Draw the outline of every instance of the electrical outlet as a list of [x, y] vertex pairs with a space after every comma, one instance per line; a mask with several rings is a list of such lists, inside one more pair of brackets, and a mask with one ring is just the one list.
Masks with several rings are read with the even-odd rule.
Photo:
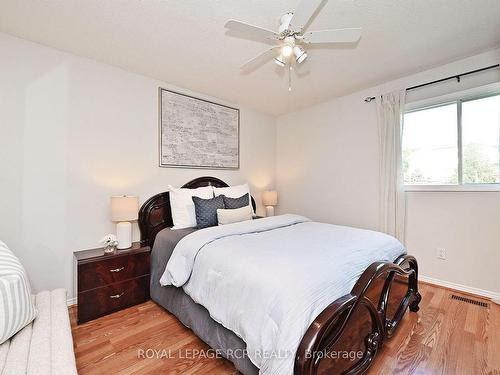
[[444, 248], [437, 248], [436, 251], [436, 256], [437, 258], [442, 260], [446, 260], [446, 249]]

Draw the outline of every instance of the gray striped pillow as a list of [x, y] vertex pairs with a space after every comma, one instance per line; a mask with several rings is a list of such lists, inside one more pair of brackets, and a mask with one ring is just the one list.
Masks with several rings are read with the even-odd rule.
[[25, 271], [19, 260], [8, 248], [1, 240], [0, 242], [0, 344], [6, 341], [32, 321], [36, 316], [37, 312], [32, 299], [30, 284]]

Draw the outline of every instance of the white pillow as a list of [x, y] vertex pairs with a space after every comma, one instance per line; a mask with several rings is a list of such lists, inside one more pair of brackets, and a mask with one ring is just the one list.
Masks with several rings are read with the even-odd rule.
[[236, 209], [217, 209], [218, 225], [224, 225], [232, 223], [244, 221], [253, 219], [253, 210], [251, 206], [246, 206]]
[[196, 220], [195, 207], [192, 198], [194, 196], [206, 199], [214, 198], [213, 186], [202, 187], [194, 189], [180, 188], [174, 188], [169, 185], [170, 195], [170, 202], [173, 222], [174, 226], [170, 229], [178, 229], [196, 227]]
[[220, 188], [214, 187], [214, 192], [215, 196], [224, 195], [227, 197], [232, 198], [238, 198], [242, 196], [247, 193], [249, 194], [249, 204], [252, 208], [253, 209], [252, 205], [251, 198], [250, 190], [248, 184], [241, 184], [243, 185], [239, 185], [233, 186]]
[[8, 248], [1, 240], [0, 243], [0, 340], [0, 344], [6, 341], [31, 322], [36, 317], [37, 311], [32, 299], [30, 284], [25, 271], [19, 260]]

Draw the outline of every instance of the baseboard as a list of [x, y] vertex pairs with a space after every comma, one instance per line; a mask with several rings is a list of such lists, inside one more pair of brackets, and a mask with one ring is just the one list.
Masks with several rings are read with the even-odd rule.
[[419, 280], [430, 284], [434, 284], [440, 286], [451, 289], [483, 297], [493, 300], [498, 301], [500, 300], [500, 293], [489, 291], [467, 286], [446, 281], [421, 275], [419, 275]]
[[68, 307], [74, 305], [78, 304], [77, 303], [77, 299], [75, 296], [74, 298], [68, 299], [67, 300], [67, 305]]

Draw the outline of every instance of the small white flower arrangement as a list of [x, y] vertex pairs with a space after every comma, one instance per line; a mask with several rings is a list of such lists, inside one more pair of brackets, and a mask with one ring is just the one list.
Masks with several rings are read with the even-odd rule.
[[102, 238], [100, 242], [104, 247], [105, 249], [105, 253], [111, 253], [115, 251], [118, 245], [118, 242], [116, 236], [112, 234], [108, 234]]

